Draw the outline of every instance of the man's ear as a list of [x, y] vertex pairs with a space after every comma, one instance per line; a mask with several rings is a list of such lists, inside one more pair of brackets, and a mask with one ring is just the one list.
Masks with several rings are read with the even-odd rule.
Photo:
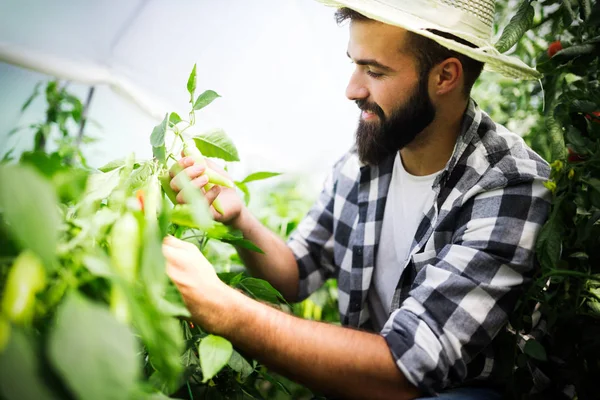
[[435, 93], [438, 95], [444, 95], [456, 90], [461, 90], [464, 85], [464, 77], [462, 63], [456, 58], [452, 57], [445, 60], [433, 68], [435, 87]]

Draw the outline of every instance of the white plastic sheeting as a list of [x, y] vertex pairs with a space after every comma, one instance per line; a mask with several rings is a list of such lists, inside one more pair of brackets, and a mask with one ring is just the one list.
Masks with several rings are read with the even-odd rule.
[[198, 91], [213, 89], [223, 96], [198, 113], [200, 128], [223, 127], [236, 143], [243, 161], [254, 169], [263, 168], [287, 171], [302, 171], [322, 176], [328, 167], [351, 145], [359, 109], [343, 95], [352, 67], [346, 57], [347, 27], [337, 27], [333, 18], [333, 10], [310, 0], [98, 0], [1, 0], [0, 5], [0, 58], [13, 64], [0, 63], [0, 137], [2, 148], [30, 146], [31, 138], [23, 134], [7, 137], [6, 133], [16, 125], [25, 125], [43, 117], [43, 101], [38, 101], [22, 116], [18, 111], [38, 80], [46, 79], [47, 73], [71, 80], [69, 88], [83, 99], [90, 84], [97, 83], [89, 117], [101, 124], [102, 130], [90, 124], [87, 132], [101, 140], [87, 149], [91, 164], [98, 165], [134, 151], [141, 157], [150, 156], [149, 135], [158, 115], [168, 111], [177, 111], [184, 115], [187, 109], [186, 79], [194, 63], [198, 65]]

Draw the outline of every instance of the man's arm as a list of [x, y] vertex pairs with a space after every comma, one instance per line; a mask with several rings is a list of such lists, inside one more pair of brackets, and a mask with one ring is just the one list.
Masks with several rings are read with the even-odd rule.
[[241, 230], [245, 239], [250, 241], [262, 250], [264, 254], [238, 247], [236, 249], [245, 266], [253, 276], [268, 281], [291, 303], [297, 300], [299, 280], [298, 266], [295, 258], [291, 250], [283, 240], [263, 225], [244, 206], [239, 216], [232, 224], [233, 228]]
[[234, 345], [276, 371], [306, 385], [311, 389], [346, 399], [413, 399], [419, 396], [419, 392], [403, 375], [395, 364], [385, 339], [379, 335], [323, 323], [297, 318], [255, 301], [236, 291], [228, 289], [228, 293], [215, 300], [213, 304], [204, 304], [200, 309], [192, 310], [192, 314], [203, 327], [230, 340]]
[[167, 263], [167, 273], [178, 288], [194, 321], [208, 331], [226, 337], [237, 347], [266, 365], [316, 390], [344, 398], [377, 399], [412, 399], [417, 397], [418, 392], [397, 368], [385, 340], [378, 335], [297, 318], [258, 302], [224, 284], [216, 275], [212, 266], [194, 245], [168, 236], [163, 243], [163, 250]]

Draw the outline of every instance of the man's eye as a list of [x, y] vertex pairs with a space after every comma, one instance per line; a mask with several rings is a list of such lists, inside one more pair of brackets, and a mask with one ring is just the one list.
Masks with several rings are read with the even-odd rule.
[[374, 72], [372, 71], [367, 71], [367, 75], [369, 75], [371, 77], [375, 78], [379, 78], [383, 76], [383, 74]]

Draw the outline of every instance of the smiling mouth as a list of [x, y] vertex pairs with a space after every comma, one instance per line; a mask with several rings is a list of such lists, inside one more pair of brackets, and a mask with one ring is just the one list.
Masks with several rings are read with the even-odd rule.
[[375, 112], [366, 110], [362, 110], [361, 113], [361, 118], [365, 120], [370, 119], [377, 117], [377, 115]]

